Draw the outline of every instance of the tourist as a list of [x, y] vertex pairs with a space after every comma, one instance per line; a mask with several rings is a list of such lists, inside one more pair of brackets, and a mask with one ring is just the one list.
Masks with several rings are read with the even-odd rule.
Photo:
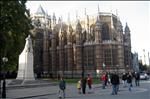
[[102, 88], [105, 89], [106, 83], [106, 74], [104, 73], [101, 77], [102, 84]]
[[107, 76], [108, 80], [108, 83], [110, 87], [111, 85], [111, 76], [110, 71]]
[[126, 87], [127, 77], [126, 73], [123, 73], [122, 77], [123, 87]]
[[136, 72], [135, 71], [135, 76], [134, 74], [135, 80], [135, 85], [138, 86], [139, 86], [140, 76], [140, 74]]
[[112, 95], [117, 95], [119, 87], [119, 76], [115, 73], [113, 74], [112, 74], [111, 78], [112, 90]]
[[92, 87], [92, 78], [90, 74], [88, 74], [87, 81], [87, 83], [90, 90]]
[[82, 93], [85, 94], [86, 92], [86, 78], [82, 78], [82, 82], [81, 80], [82, 84]]
[[127, 80], [128, 86], [129, 91], [131, 91], [132, 83], [132, 75], [130, 71], [127, 76]]
[[59, 90], [60, 88], [59, 93], [59, 98], [63, 98], [61, 97], [65, 98], [65, 94], [66, 84], [65, 80], [63, 78], [62, 76], [59, 84]]
[[81, 78], [77, 83], [77, 85], [78, 93], [81, 94]]

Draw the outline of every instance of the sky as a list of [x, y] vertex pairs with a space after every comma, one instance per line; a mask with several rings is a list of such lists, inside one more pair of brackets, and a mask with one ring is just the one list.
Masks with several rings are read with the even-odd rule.
[[150, 43], [149, 45], [150, 39], [150, 1], [28, 1], [26, 5], [27, 9], [30, 9], [30, 13], [35, 13], [40, 5], [41, 5], [46, 12], [50, 15], [53, 15], [54, 11], [57, 18], [58, 17], [62, 16], [63, 17], [63, 21], [67, 21], [68, 15], [69, 12], [70, 16], [70, 20], [75, 20], [76, 18], [76, 13], [78, 13], [78, 18], [83, 17], [85, 12], [85, 8], [86, 8], [86, 12], [88, 15], [92, 15], [97, 14], [98, 10], [98, 6], [99, 4], [100, 12], [111, 12], [115, 14], [116, 14], [116, 9], [124, 29], [126, 22], [127, 22], [131, 32], [131, 36], [132, 52], [138, 52], [139, 56], [139, 60], [140, 59], [144, 60], [144, 53], [143, 49], [145, 49], [145, 54], [146, 58], [145, 59], [147, 64], [149, 64], [148, 59], [148, 51], [150, 54]]

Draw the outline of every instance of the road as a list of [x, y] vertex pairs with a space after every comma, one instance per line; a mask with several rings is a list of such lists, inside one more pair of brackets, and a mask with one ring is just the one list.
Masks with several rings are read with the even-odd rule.
[[[131, 92], [128, 91], [128, 88], [125, 88], [120, 85], [120, 90], [118, 94], [119, 95], [111, 95], [111, 87], [105, 88], [107, 89], [102, 89], [100, 85], [94, 85], [93, 88], [92, 93], [88, 93], [89, 91], [87, 87], [87, 94], [83, 95], [84, 94], [78, 94], [77, 92], [76, 85], [67, 85], [66, 94], [66, 99], [150, 99], [150, 80], [146, 80], [148, 81], [141, 81], [140, 86], [136, 88], [133, 82], [133, 88]], [[58, 86], [45, 86], [41, 87], [29, 88], [17, 89], [13, 89], [7, 90], [7, 97], [11, 99], [23, 99], [21, 98], [28, 99], [58, 99]]]

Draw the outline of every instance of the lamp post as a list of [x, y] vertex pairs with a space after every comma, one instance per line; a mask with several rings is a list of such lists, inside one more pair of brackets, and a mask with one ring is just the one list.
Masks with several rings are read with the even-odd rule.
[[117, 74], [119, 74], [118, 71], [119, 65], [116, 65], [117, 70]]
[[82, 40], [81, 48], [82, 60], [82, 78], [84, 78], [84, 53], [83, 55], [84, 51], [84, 45], [82, 44], [84, 44]]
[[8, 58], [7, 57], [3, 57], [2, 59], [3, 63], [3, 68], [2, 66], [3, 72], [3, 78], [2, 91], [2, 98], [6, 98], [6, 87], [5, 76], [5, 72], [4, 68], [5, 64], [8, 60]]

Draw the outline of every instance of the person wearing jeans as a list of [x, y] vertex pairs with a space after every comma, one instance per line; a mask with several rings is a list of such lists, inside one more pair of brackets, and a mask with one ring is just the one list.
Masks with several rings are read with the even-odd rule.
[[117, 95], [119, 87], [119, 76], [115, 73], [113, 74], [112, 74], [111, 78], [112, 90], [112, 95]]
[[65, 81], [62, 76], [59, 84], [60, 91], [59, 89], [59, 98], [63, 98], [61, 97], [65, 98], [65, 95], [66, 83]]
[[133, 90], [131, 89], [132, 85], [132, 75], [130, 71], [127, 76], [127, 80], [128, 86], [129, 91]]
[[102, 88], [105, 89], [106, 83], [106, 74], [104, 73], [101, 78], [102, 82], [102, 86], [103, 84]]

